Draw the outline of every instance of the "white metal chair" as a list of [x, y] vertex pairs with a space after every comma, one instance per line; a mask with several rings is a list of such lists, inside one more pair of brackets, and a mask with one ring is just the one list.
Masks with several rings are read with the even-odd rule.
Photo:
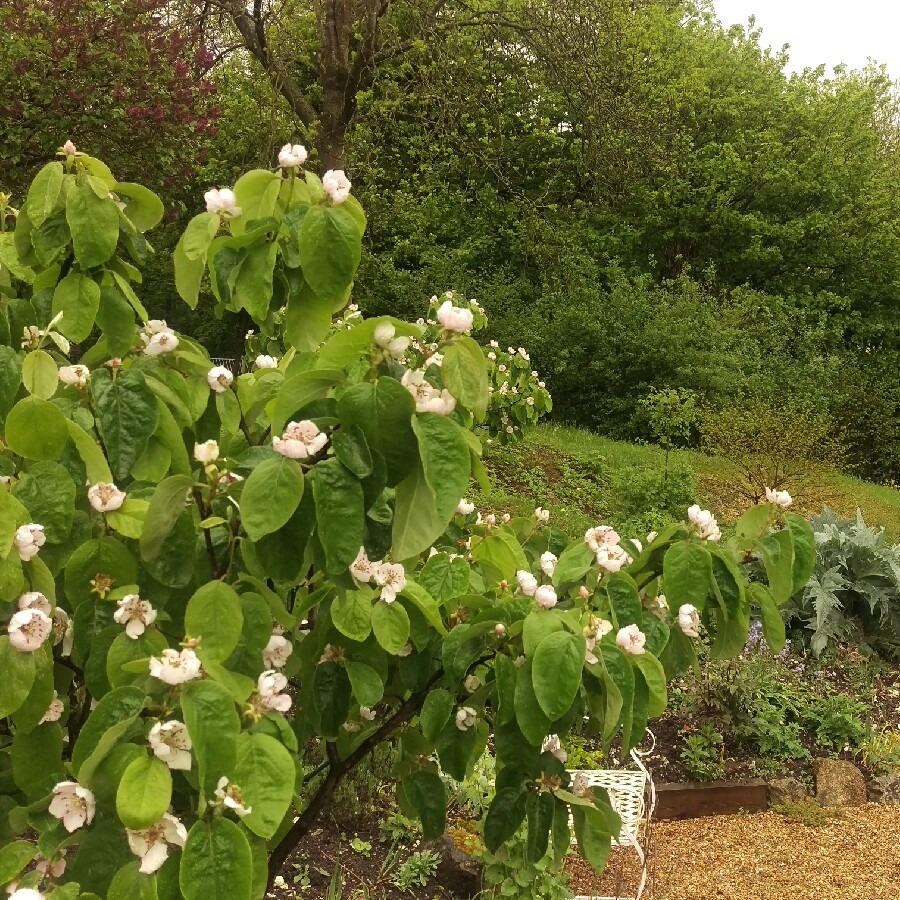
[[632, 750], [630, 755], [634, 768], [627, 768], [604, 770], [569, 770], [573, 780], [573, 790], [577, 792], [586, 787], [601, 787], [608, 791], [611, 804], [619, 815], [622, 823], [619, 835], [612, 839], [614, 845], [634, 848], [641, 865], [641, 878], [636, 894], [627, 896], [579, 896], [574, 900], [640, 900], [646, 887], [648, 874], [649, 831], [657, 800], [654, 782], [641, 757], [651, 752], [655, 747], [655, 738], [650, 731], [646, 732], [652, 740], [651, 748], [644, 751]]

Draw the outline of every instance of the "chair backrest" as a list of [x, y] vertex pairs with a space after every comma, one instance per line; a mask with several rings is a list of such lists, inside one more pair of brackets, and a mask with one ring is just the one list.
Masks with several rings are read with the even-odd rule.
[[646, 805], [645, 799], [649, 778], [646, 771], [620, 770], [569, 770], [573, 780], [572, 788], [576, 793], [587, 787], [600, 787], [607, 790], [611, 805], [620, 816], [622, 824], [617, 843], [621, 845], [634, 845], [638, 839], [638, 828], [645, 817]]

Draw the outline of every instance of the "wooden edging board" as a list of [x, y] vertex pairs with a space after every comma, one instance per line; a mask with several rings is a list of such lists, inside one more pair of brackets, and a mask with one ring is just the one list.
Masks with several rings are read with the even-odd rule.
[[673, 783], [656, 785], [657, 804], [653, 820], [670, 820], [696, 818], [707, 816], [733, 814], [740, 812], [760, 812], [768, 809], [768, 790], [766, 781], [762, 779], [747, 779], [738, 781], [718, 781], [702, 783]]

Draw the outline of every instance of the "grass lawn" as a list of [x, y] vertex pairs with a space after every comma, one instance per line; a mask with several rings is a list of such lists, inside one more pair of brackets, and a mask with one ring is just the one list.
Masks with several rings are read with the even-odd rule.
[[[665, 452], [659, 447], [614, 441], [581, 429], [552, 424], [533, 427], [523, 444], [488, 448], [485, 461], [495, 487], [491, 497], [477, 496], [478, 507], [517, 514], [529, 514], [537, 504], [552, 510], [555, 525], [575, 535], [598, 522], [607, 521], [619, 527], [631, 525], [634, 537], [645, 523], [622, 505], [622, 493], [630, 494], [632, 505], [640, 498], [640, 488], [634, 485], [641, 477], [664, 471]], [[797, 511], [807, 515], [819, 514], [825, 505], [850, 518], [860, 509], [867, 524], [884, 527], [890, 541], [900, 542], [900, 490], [871, 483], [834, 471], [813, 482], [792, 488]], [[672, 451], [669, 468], [689, 467], [696, 477], [695, 500], [713, 511], [725, 523], [733, 522], [750, 503], [739, 494], [739, 471], [730, 461], [695, 451]]]

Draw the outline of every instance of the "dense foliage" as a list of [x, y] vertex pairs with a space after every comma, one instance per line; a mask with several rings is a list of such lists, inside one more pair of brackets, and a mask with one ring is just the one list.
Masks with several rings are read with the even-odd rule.
[[[191, 219], [173, 255], [177, 291], [193, 305], [206, 278], [223, 311], [243, 310], [269, 335], [284, 307], [285, 356], [238, 377], [212, 362], [203, 345], [149, 317], [134, 289], [163, 205], [149, 189], [117, 181], [105, 165], [68, 142], [36, 176], [12, 230], [1, 233], [3, 488], [0, 492], [0, 660], [1, 883], [18, 880], [18, 896], [68, 898], [258, 898], [344, 778], [378, 746], [392, 744], [400, 807], [420, 819], [426, 839], [445, 828], [446, 788], [438, 770], [461, 780], [493, 736], [498, 787], [484, 823], [485, 846], [493, 853], [527, 822], [526, 857], [532, 862], [569, 851], [571, 813], [580, 852], [601, 869], [620, 823], [604, 792], [573, 794], [553, 737], [585, 719], [603, 742], [634, 746], [666, 704], [666, 678], [697, 664], [692, 641], [706, 629], [716, 658], [740, 652], [755, 608], [773, 648], [785, 639], [778, 607], [808, 580], [814, 556], [811, 529], [778, 500], [750, 509], [726, 543], [712, 513], [691, 506], [688, 524], [675, 524], [641, 544], [600, 525], [573, 541], [550, 525], [545, 510], [506, 521], [480, 514], [463, 498], [472, 477], [485, 478], [473, 425], [485, 419], [490, 401], [487, 359], [470, 334], [477, 311], [441, 297], [431, 327], [384, 316], [332, 331], [332, 316], [349, 302], [366, 221], [343, 172], [303, 173], [304, 148], [284, 147], [279, 170], [252, 170], [229, 187], [206, 192], [207, 210]], [[405, 355], [427, 332], [438, 345], [441, 365]], [[91, 346], [73, 364], [72, 342]], [[322, 764], [307, 770], [308, 752], [318, 752]]]

